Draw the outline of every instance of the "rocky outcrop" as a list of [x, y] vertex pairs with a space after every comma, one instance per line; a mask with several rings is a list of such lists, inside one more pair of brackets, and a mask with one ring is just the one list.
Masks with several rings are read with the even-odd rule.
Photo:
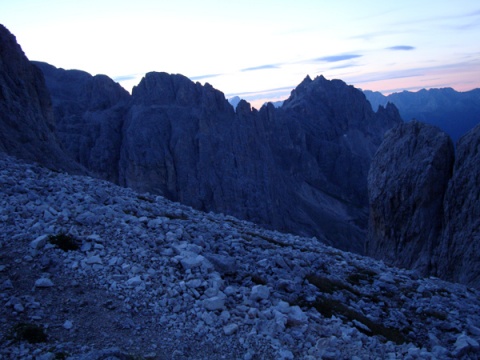
[[311, 236], [315, 235], [340, 248], [362, 252], [367, 218], [366, 176], [371, 158], [381, 139], [384, 131], [401, 121], [395, 108], [391, 106], [374, 113], [362, 93], [340, 81], [328, 81], [324, 78], [305, 79], [281, 108], [275, 109], [270, 103], [257, 112], [246, 101], [240, 101], [235, 112], [222, 93], [208, 85], [195, 84], [183, 76], [150, 72], [132, 92], [132, 103], [125, 120], [120, 163], [120, 184], [140, 190], [161, 194], [172, 200], [181, 202], [205, 211], [223, 212], [277, 229]]
[[366, 253], [394, 265], [418, 270], [425, 275], [432, 275], [480, 288], [480, 258], [479, 254], [480, 240], [480, 125], [474, 128], [458, 142], [455, 162], [452, 143], [445, 134], [432, 126], [414, 122], [404, 124], [389, 132], [374, 158], [369, 175], [370, 219]]
[[435, 259], [436, 263], [436, 272], [438, 276], [449, 280], [466, 284], [480, 288], [480, 153], [480, 124], [458, 141], [457, 146], [456, 158], [453, 177], [449, 183], [445, 196], [444, 207], [444, 220], [445, 226]]
[[438, 128], [415, 121], [399, 125], [388, 133], [373, 160], [368, 177], [370, 210], [369, 231], [366, 249], [366, 254], [385, 261], [396, 266], [416, 269], [425, 274], [431, 273], [431, 264], [433, 251], [437, 245], [442, 228], [443, 210], [443, 198], [452, 171], [454, 156], [453, 144], [449, 137]]
[[55, 125], [51, 100], [41, 71], [29, 62], [15, 38], [4, 26], [0, 24], [0, 150], [16, 157], [41, 163], [53, 169], [59, 169], [80, 172], [84, 171], [74, 162], [66, 156], [58, 144], [54, 133]]
[[58, 69], [51, 65], [40, 62], [33, 62], [43, 73], [52, 98], [56, 123], [55, 131], [58, 139], [66, 150], [68, 155], [102, 178], [114, 182], [118, 182], [118, 164], [122, 139], [122, 129], [124, 116], [130, 97], [129, 93], [107, 76], [103, 75], [93, 76], [83, 71]]

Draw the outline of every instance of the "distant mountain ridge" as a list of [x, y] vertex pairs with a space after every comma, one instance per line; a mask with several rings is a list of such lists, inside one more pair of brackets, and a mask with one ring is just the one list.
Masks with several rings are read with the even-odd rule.
[[412, 92], [406, 91], [395, 93], [385, 96], [379, 92], [363, 91], [367, 98], [371, 103], [373, 110], [390, 102], [395, 104], [404, 120], [409, 121], [415, 119], [419, 121], [437, 126], [450, 135], [454, 142], [473, 128], [480, 123], [480, 89], [476, 89], [464, 92], [458, 92], [451, 88], [428, 89], [423, 89], [417, 92]]

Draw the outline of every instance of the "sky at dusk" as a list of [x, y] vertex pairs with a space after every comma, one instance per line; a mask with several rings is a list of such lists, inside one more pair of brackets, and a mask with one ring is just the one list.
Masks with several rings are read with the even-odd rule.
[[207, 82], [224, 93], [229, 98], [237, 95], [249, 101], [257, 108], [265, 101], [283, 100], [308, 75], [313, 78], [322, 74], [328, 79], [340, 79], [359, 88], [380, 91], [387, 94], [404, 90], [415, 91], [424, 88], [452, 87], [460, 92], [480, 87], [480, 2], [476, 0], [404, 0], [400, 1], [314, 0], [281, 1], [259, 0], [225, 1], [213, 0], [191, 1], [183, 0], [169, 1], [137, 0], [133, 1], [75, 0], [0, 0], [0, 22], [14, 34], [29, 59], [43, 61], [65, 69], [80, 69], [93, 74], [106, 74], [130, 91], [139, 82], [146, 72], [157, 71], [182, 74], [203, 84]]

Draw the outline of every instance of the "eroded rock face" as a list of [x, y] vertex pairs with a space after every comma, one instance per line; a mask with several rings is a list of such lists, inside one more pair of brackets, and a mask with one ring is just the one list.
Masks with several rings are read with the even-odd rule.
[[369, 175], [370, 213], [369, 234], [366, 253], [394, 265], [416, 269], [427, 275], [432, 275], [478, 288], [480, 285], [480, 126], [475, 127], [458, 141], [455, 161], [451, 142], [445, 135], [434, 127], [411, 121], [389, 132], [373, 160]]
[[66, 157], [58, 144], [54, 134], [55, 125], [51, 100], [41, 71], [29, 62], [15, 38], [4, 26], [0, 24], [0, 150], [20, 158], [41, 163], [53, 169], [59, 169], [77, 172], [83, 172], [82, 168]]
[[459, 282], [479, 288], [480, 284], [480, 126], [477, 126], [457, 142], [457, 149], [454, 172], [445, 195], [444, 208], [444, 220], [445, 226], [436, 256], [437, 275], [448, 280]]
[[120, 163], [120, 184], [140, 190], [159, 194], [202, 210], [226, 213], [278, 229], [311, 236], [316, 235], [332, 245], [362, 253], [367, 219], [366, 177], [371, 157], [381, 141], [384, 131], [401, 121], [396, 109], [391, 106], [374, 113], [362, 93], [340, 81], [328, 81], [324, 78], [305, 79], [280, 109], [275, 109], [271, 104], [256, 112], [246, 101], [240, 101], [235, 112], [222, 93], [210, 86], [192, 82], [184, 76], [150, 72], [132, 92], [133, 100], [125, 121]]
[[62, 145], [70, 156], [100, 177], [109, 181], [118, 182], [118, 164], [122, 139], [122, 129], [124, 116], [130, 97], [129, 93], [107, 76], [103, 75], [93, 76], [83, 71], [59, 69], [51, 65], [40, 62], [33, 63], [42, 70], [52, 98], [56, 123], [56, 134]]
[[441, 235], [443, 215], [443, 198], [451, 175], [454, 159], [454, 151], [452, 142], [448, 136], [436, 127], [413, 121], [408, 123], [404, 123], [389, 132], [377, 152], [372, 162], [368, 177], [370, 209], [369, 231], [366, 249], [367, 254], [397, 266], [416, 269], [425, 274], [431, 273], [433, 252]]

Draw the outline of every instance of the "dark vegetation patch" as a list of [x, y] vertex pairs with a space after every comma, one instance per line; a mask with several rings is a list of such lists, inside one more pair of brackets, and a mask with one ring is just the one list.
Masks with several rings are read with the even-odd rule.
[[381, 324], [374, 322], [362, 314], [348, 307], [340, 301], [325, 297], [318, 297], [312, 305], [318, 311], [325, 317], [337, 316], [348, 322], [359, 323], [364, 326], [356, 326], [358, 330], [370, 336], [378, 336], [385, 341], [391, 341], [399, 345], [407, 342], [405, 335], [399, 329], [387, 327]]
[[251, 278], [252, 282], [258, 285], [267, 285], [267, 281], [259, 275], [254, 274], [250, 276], [252, 277]]
[[145, 201], [150, 203], [154, 203], [155, 201], [156, 200], [152, 198], [147, 196], [148, 195], [138, 195], [137, 198], [142, 201]]
[[374, 280], [374, 279], [377, 274], [375, 271], [368, 269], [362, 268], [358, 268], [357, 271], [348, 275], [347, 280], [350, 284], [355, 285], [360, 285], [368, 283], [369, 284], [373, 284]]
[[306, 279], [323, 293], [332, 294], [336, 291], [340, 291], [345, 290], [350, 292], [356, 295], [361, 295], [357, 290], [348, 284], [344, 282], [339, 279], [323, 276], [311, 274], [307, 275]]
[[48, 240], [52, 244], [56, 246], [64, 251], [74, 251], [79, 249], [80, 248], [79, 243], [79, 241], [72, 236], [67, 234], [61, 233], [60, 234], [54, 235], [50, 235]]
[[42, 327], [35, 324], [27, 323], [18, 323], [13, 326], [10, 332], [9, 338], [15, 341], [26, 341], [30, 343], [42, 343], [47, 341], [47, 335]]
[[161, 215], [163, 216], [170, 219], [171, 220], [188, 220], [189, 218], [185, 213], [181, 212], [168, 212], [164, 214]]

